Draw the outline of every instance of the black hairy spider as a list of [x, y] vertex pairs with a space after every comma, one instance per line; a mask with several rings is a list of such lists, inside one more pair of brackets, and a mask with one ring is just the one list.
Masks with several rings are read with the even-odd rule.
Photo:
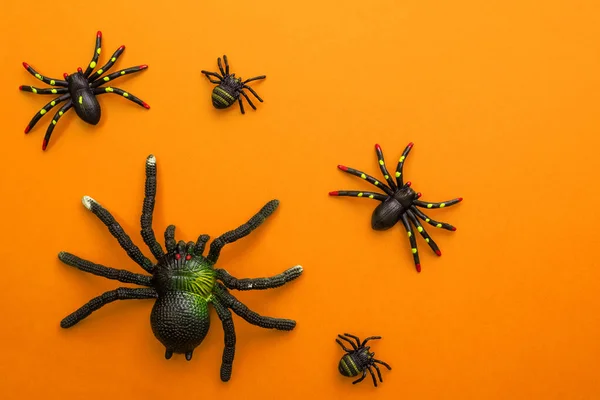
[[44, 106], [33, 118], [25, 129], [26, 135], [46, 113], [60, 103], [67, 101], [58, 111], [48, 127], [43, 142], [42, 149], [45, 150], [48, 144], [55, 126], [64, 114], [73, 107], [80, 119], [92, 125], [96, 125], [101, 117], [101, 108], [95, 96], [102, 94], [109, 93], [117, 94], [149, 110], [149, 105], [133, 95], [115, 87], [101, 87], [105, 84], [122, 76], [138, 72], [147, 69], [147, 64], [128, 68], [103, 76], [102, 75], [110, 69], [125, 50], [125, 46], [119, 47], [113, 54], [108, 62], [94, 73], [92, 74], [97, 64], [101, 51], [101, 45], [102, 33], [98, 30], [93, 58], [84, 72], [81, 67], [72, 75], [64, 73], [64, 80], [49, 78], [38, 73], [28, 64], [24, 62], [23, 65], [28, 72], [43, 82], [54, 87], [52, 88], [40, 88], [22, 85], [19, 90], [41, 95], [56, 94], [61, 95]]
[[[247, 95], [242, 89], [248, 89], [260, 102], [264, 102], [258, 95], [247, 83], [256, 80], [265, 79], [266, 75], [257, 76], [244, 81], [240, 78], [236, 78], [234, 74], [229, 74], [229, 63], [225, 54], [223, 58], [225, 65], [225, 71], [223, 68], [220, 56], [218, 59], [218, 65], [221, 75], [215, 72], [210, 72], [202, 70], [201, 73], [207, 77], [211, 83], [218, 84], [213, 90], [212, 95], [212, 103], [215, 108], [220, 109], [228, 108], [237, 101], [239, 102], [241, 113], [245, 114], [244, 108], [240, 94], [244, 96], [252, 108], [256, 110], [255, 106]], [[210, 76], [216, 77], [218, 80], [211, 79]]]
[[[346, 348], [342, 342], [338, 339], [335, 340], [347, 354], [341, 358], [338, 367], [339, 371], [343, 376], [350, 377], [355, 377], [362, 372], [362, 376], [351, 383], [356, 384], [365, 380], [367, 369], [372, 377], [374, 385], [377, 388], [377, 381], [371, 367], [374, 367], [377, 372], [380, 382], [384, 383], [379, 367], [375, 364], [381, 364], [391, 371], [391, 367], [386, 363], [380, 360], [374, 358], [375, 353], [370, 351], [370, 346], [365, 346], [369, 340], [381, 339], [381, 336], [372, 336], [367, 338], [361, 342], [358, 337], [344, 332], [344, 335], [338, 335], [339, 338], [347, 342], [352, 346], [352, 350]], [[350, 338], [354, 339], [356, 343], [349, 339]]]
[[412, 142], [407, 145], [399, 160], [395, 174], [397, 185], [392, 178], [386, 168], [382, 151], [380, 145], [375, 145], [376, 152], [380, 168], [389, 186], [362, 172], [342, 165], [337, 165], [340, 170], [361, 178], [382, 189], [387, 195], [372, 192], [360, 191], [333, 191], [328, 194], [332, 196], [348, 196], [374, 199], [381, 202], [373, 212], [371, 221], [372, 229], [380, 231], [387, 230], [394, 226], [399, 220], [404, 225], [411, 245], [416, 270], [420, 273], [421, 269], [416, 240], [411, 227], [411, 222], [417, 230], [437, 255], [441, 257], [441, 251], [420, 223], [418, 217], [434, 227], [455, 231], [455, 227], [449, 224], [431, 219], [416, 207], [428, 208], [427, 209], [448, 207], [463, 201], [462, 197], [439, 203], [433, 203], [420, 201], [421, 193], [416, 193], [411, 187], [411, 182], [403, 183], [402, 174], [404, 162], [413, 146]]
[[156, 338], [166, 347], [165, 358], [170, 359], [174, 353], [185, 354], [187, 361], [191, 360], [194, 349], [201, 344], [210, 327], [209, 303], [214, 307], [224, 329], [224, 349], [220, 374], [222, 381], [228, 381], [231, 376], [235, 350], [236, 338], [231, 310], [251, 324], [264, 328], [291, 331], [297, 323], [293, 320], [261, 316], [248, 308], [231, 294], [227, 289], [246, 290], [261, 290], [279, 287], [299, 277], [304, 269], [299, 265], [291, 268], [278, 275], [266, 278], [236, 279], [225, 270], [214, 267], [224, 246], [248, 235], [257, 228], [275, 211], [279, 204], [278, 200], [270, 201], [246, 223], [218, 237], [211, 243], [209, 254], [204, 256], [204, 248], [210, 237], [201, 234], [196, 242], [175, 241], [175, 225], [168, 226], [165, 232], [166, 253], [156, 239], [152, 226], [156, 189], [156, 158], [151, 154], [146, 160], [146, 173], [145, 196], [141, 218], [141, 236], [159, 263], [154, 263], [146, 258], [110, 213], [91, 197], [83, 196], [83, 205], [103, 222], [132, 260], [152, 275], [138, 274], [93, 263], [66, 252], [59, 253], [59, 259], [65, 263], [86, 272], [122, 282], [140, 285], [147, 288], [135, 288], [121, 287], [96, 297], [61, 321], [61, 328], [69, 328], [105, 305], [116, 300], [141, 299], [156, 299], [150, 317], [151, 327]]

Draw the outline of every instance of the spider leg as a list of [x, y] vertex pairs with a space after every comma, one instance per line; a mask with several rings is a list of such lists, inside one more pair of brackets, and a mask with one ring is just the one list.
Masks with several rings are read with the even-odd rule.
[[376, 363], [383, 365], [389, 370], [393, 369], [386, 363], [380, 360], [376, 359], [372, 359], [373, 362]]
[[241, 97], [240, 99], [238, 96], [239, 107], [240, 105], [240, 110], [242, 114], [245, 114], [244, 107], [242, 103]]
[[99, 87], [94, 89], [94, 95], [98, 95], [106, 93], [111, 93], [118, 94], [122, 96], [126, 99], [131, 101], [149, 110], [150, 106], [140, 99], [133, 95], [126, 92], [121, 89], [114, 87]]
[[[100, 79], [100, 78], [90, 85], [91, 88], [96, 88], [108, 82], [129, 74], [136, 73], [144, 70], [148, 68], [147, 64], [128, 68], [121, 70], [115, 72], [105, 76]], [[101, 73], [104, 71], [101, 69], [96, 72]]]
[[96, 38], [96, 42], [93, 56], [91, 61], [85, 71], [84, 74], [85, 77], [88, 78], [96, 66], [101, 52], [101, 47], [102, 33], [98, 30]]
[[397, 189], [396, 185], [393, 179], [390, 175], [386, 167], [384, 157], [381, 148], [378, 143], [375, 146], [376, 154], [378, 158], [378, 162], [380, 167], [380, 169], [390, 188], [394, 191]]
[[84, 305], [63, 319], [60, 324], [62, 328], [67, 328], [71, 327], [90, 315], [93, 312], [99, 309], [105, 305], [117, 300], [146, 299], [157, 298], [158, 294], [154, 288], [131, 288], [121, 287], [114, 290], [106, 292], [99, 296], [94, 298]]
[[394, 192], [388, 187], [369, 175], [368, 175], [361, 171], [341, 165], [338, 165], [338, 168], [343, 171], [352, 175], [359, 177], [380, 188], [390, 196], [393, 196]]
[[303, 270], [302, 266], [298, 265], [288, 269], [282, 273], [271, 277], [259, 278], [249, 278], [239, 279], [232, 276], [225, 269], [216, 269], [217, 279], [221, 280], [227, 288], [243, 291], [246, 290], [262, 290], [280, 287], [289, 282], [297, 278], [302, 274]]
[[262, 76], [258, 76], [251, 78], [250, 78], [242, 82], [244, 85], [252, 81], [263, 79], [267, 78], [266, 77], [266, 75], [260, 75]]
[[133, 273], [126, 270], [112, 268], [90, 262], [90, 261], [80, 258], [67, 252], [60, 252], [58, 256], [59, 259], [66, 264], [92, 274], [113, 280], [117, 280], [124, 283], [131, 283], [143, 286], [152, 287], [151, 276]]
[[218, 283], [215, 287], [215, 294], [222, 305], [232, 309], [235, 313], [251, 324], [264, 328], [289, 331], [295, 328], [296, 324], [296, 321], [288, 319], [277, 318], [262, 316], [251, 310], [230, 293], [227, 290], [222, 284]]
[[113, 54], [108, 62], [103, 66], [94, 74], [89, 79], [89, 83], [95, 82], [103, 73], [108, 71], [114, 64], [120, 56], [121, 56], [125, 49], [125, 46], [120, 46]]
[[404, 213], [401, 218], [403, 224], [407, 232], [411, 246], [411, 248], [413, 255], [415, 265], [417, 272], [421, 272], [420, 260], [419, 259], [417, 244], [412, 229], [406, 216]]
[[44, 138], [42, 146], [42, 150], [46, 150], [48, 144], [54, 129], [59, 120], [62, 116], [65, 113], [73, 107], [73, 104], [71, 100], [68, 100], [59, 110], [55, 115], [51, 123], [48, 127]]
[[256, 108], [254, 104], [252, 103], [250, 99], [247, 95], [243, 90], [240, 90], [240, 92], [246, 99], [251, 107], [255, 110], [256, 110]]
[[195, 252], [196, 254], [201, 256], [203, 255], [206, 243], [210, 240], [210, 236], [205, 234], [199, 236], [195, 247]]
[[68, 93], [68, 88], [37, 88], [37, 87], [21, 85], [19, 88], [19, 90], [27, 92], [31, 92], [35, 94], [43, 95], [50, 94], [63, 94]]
[[378, 386], [377, 383], [377, 381], [373, 372], [369, 364], [367, 367], [367, 368], [372, 377], [375, 388], [376, 387]]
[[41, 110], [36, 113], [30, 122], [25, 129], [25, 133], [28, 133], [36, 124], [47, 112], [58, 104], [70, 98], [70, 94], [65, 94], [61, 96], [54, 99], [50, 102], [45, 105]]
[[356, 336], [348, 333], [344, 333], [344, 337], [345, 336], [352, 338], [356, 341], [356, 344], [359, 348], [361, 345], [360, 339]]
[[[224, 78], [220, 75], [214, 72], [210, 72], [202, 70], [201, 73], [205, 75], [212, 83], [220, 83]], [[215, 81], [209, 78], [211, 76], [215, 77], [219, 79], [219, 81]]]
[[331, 196], [345, 196], [365, 198], [373, 199], [381, 201], [387, 200], [388, 196], [373, 192], [361, 191], [333, 191], [328, 193]]
[[226, 69], [225, 71], [225, 75], [229, 75], [229, 65], [228, 60], [226, 55], [223, 56], [223, 57]]
[[425, 202], [418, 200], [414, 200], [414, 205], [419, 207], [431, 209], [432, 208], [442, 208], [451, 206], [460, 203], [463, 199], [462, 197], [454, 199], [443, 202], [439, 202], [433, 203]]
[[149, 248], [156, 259], [160, 259], [164, 254], [162, 247], [157, 241], [155, 235], [152, 225], [156, 194], [156, 170], [156, 159], [154, 155], [147, 156], [145, 171], [146, 173], [145, 192], [145, 196], [143, 204], [141, 219], [141, 235], [144, 241]]
[[341, 346], [344, 351], [348, 353], [351, 353], [356, 350], [351, 350], [345, 347], [343, 343], [338, 339], [336, 339], [336, 342]]
[[167, 252], [170, 253], [176, 250], [177, 244], [176, 240], [175, 239], [175, 229], [176, 229], [175, 225], [169, 225], [166, 229], [164, 234], [165, 238], [165, 244]]
[[234, 324], [231, 313], [228, 308], [224, 306], [217, 300], [213, 298], [213, 304], [218, 316], [222, 323], [224, 332], [224, 341], [225, 347], [223, 352], [221, 369], [220, 372], [221, 380], [225, 382], [229, 381], [232, 373], [232, 368], [235, 352], [236, 337]]
[[[218, 66], [221, 73], [224, 77], [228, 75], [228, 72], [226, 73], [222, 66], [221, 57], [218, 57]], [[224, 56], [226, 65], [228, 70], [228, 65], [227, 61], [226, 56]]]
[[434, 227], [445, 229], [451, 231], [456, 231], [456, 227], [453, 226], [447, 223], [441, 222], [431, 219], [425, 214], [418, 209], [417, 209], [414, 205], [410, 207], [410, 209], [415, 215]]
[[362, 375], [360, 378], [352, 382], [352, 384], [356, 384], [362, 381], [366, 378], [366, 370], [367, 369], [363, 370]]
[[130, 258], [143, 268], [146, 272], [152, 272], [154, 267], [151, 261], [145, 257], [138, 247], [132, 242], [130, 238], [125, 232], [121, 226], [115, 219], [108, 210], [103, 207], [95, 200], [88, 196], [84, 196], [82, 200], [83, 205], [100, 219], [102, 222], [108, 229], [112, 236], [116, 238], [121, 246], [126, 252]]
[[414, 144], [412, 142], [407, 145], [407, 146], [399, 159], [395, 175], [398, 187], [402, 187], [403, 185], [402, 172], [403, 174], [403, 165], [406, 158], [410, 152]]
[[359, 347], [359, 342], [355, 343], [346, 337], [344, 336], [351, 336], [346, 334], [343, 335], [339, 335], [338, 333], [338, 338], [339, 338], [349, 343], [355, 351], [357, 351]]
[[247, 222], [234, 229], [223, 234], [214, 240], [211, 244], [209, 253], [207, 259], [214, 264], [216, 263], [219, 257], [221, 249], [227, 244], [232, 243], [250, 234], [254, 230], [258, 228], [265, 220], [268, 217], [276, 210], [279, 204], [279, 200], [271, 200], [257, 213]]
[[363, 340], [361, 347], [364, 347], [369, 340], [374, 340], [381, 339], [381, 336], [372, 336]]
[[417, 218], [411, 210], [409, 210], [405, 213], [407, 213], [411, 221], [416, 227], [418, 231], [424, 239], [429, 245], [432, 250], [439, 256], [441, 256], [441, 252], [439, 248], [423, 227]]
[[383, 383], [383, 381], [380, 369], [379, 368], [375, 363], [374, 363], [370, 364], [370, 365], [375, 368], [380, 381], [381, 382]]
[[255, 90], [250, 87], [251, 86], [244, 85], [243, 88], [248, 89], [260, 102], [264, 102], [263, 101], [258, 95], [255, 91]]
[[64, 87], [68, 87], [68, 83], [64, 80], [50, 78], [40, 74], [35, 70], [28, 64], [24, 62], [23, 61], [23, 65], [26, 70], [32, 75], [43, 82], [52, 86]]

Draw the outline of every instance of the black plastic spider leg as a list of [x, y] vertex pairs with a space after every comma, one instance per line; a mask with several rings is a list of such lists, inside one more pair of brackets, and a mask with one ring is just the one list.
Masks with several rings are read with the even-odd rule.
[[268, 217], [276, 210], [279, 205], [279, 200], [271, 200], [257, 213], [246, 223], [233, 230], [227, 232], [215, 239], [211, 244], [209, 253], [207, 259], [215, 264], [219, 257], [222, 248], [227, 244], [232, 243], [250, 234], [254, 230], [258, 228], [265, 220]]
[[338, 168], [343, 171], [352, 175], [359, 177], [376, 186], [382, 189], [389, 196], [393, 196], [394, 192], [386, 185], [380, 182], [373, 177], [364, 173], [364, 172], [348, 167], [342, 165], [338, 165]]
[[154, 267], [152, 262], [147, 258], [143, 254], [137, 246], [132, 242], [130, 238], [125, 232], [121, 226], [115, 219], [108, 210], [103, 207], [95, 200], [88, 196], [84, 196], [82, 200], [83, 205], [100, 219], [107, 227], [112, 236], [116, 238], [121, 246], [126, 252], [130, 258], [143, 268], [146, 272], [152, 272]]
[[229, 381], [232, 373], [232, 365], [234, 360], [236, 339], [235, 328], [231, 313], [228, 308], [222, 305], [217, 299], [213, 299], [213, 304], [218, 316], [222, 323], [224, 332], [224, 343], [225, 347], [223, 352], [221, 369], [220, 372], [221, 380], [225, 382]]
[[356, 341], [356, 345], [359, 347], [361, 346], [360, 341], [360, 339], [356, 336], [351, 334], [345, 333], [344, 332], [344, 336], [350, 337]]
[[225, 65], [226, 71], [225, 69], [225, 74], [228, 75], [229, 75], [229, 65], [228, 60], [226, 55], [223, 56], [223, 57]]
[[246, 99], [251, 107], [255, 110], [256, 110], [256, 106], [255, 106], [247, 95], [243, 90], [240, 90], [240, 92]]
[[295, 328], [296, 324], [296, 321], [288, 319], [277, 318], [262, 316], [251, 310], [231, 294], [227, 290], [222, 284], [217, 283], [215, 287], [215, 294], [220, 302], [225, 306], [233, 310], [237, 315], [241, 317], [249, 323], [263, 328], [289, 331]]
[[378, 143], [377, 145], [376, 143], [375, 148], [377, 157], [380, 168], [380, 169], [390, 188], [395, 191], [397, 188], [393, 178], [392, 178], [387, 169], [384, 158], [381, 148]]
[[339, 338], [349, 343], [355, 351], [358, 350], [359, 345], [358, 341], [356, 344], [352, 341], [346, 337], [344, 336], [349, 336], [345, 334], [343, 335], [339, 335], [338, 333], [338, 338]]
[[202, 256], [204, 252], [205, 246], [211, 236], [204, 234], [198, 237], [195, 248], [195, 254], [198, 255]]
[[370, 365], [375, 368], [376, 371], [379, 378], [379, 381], [383, 383], [383, 381], [380, 369], [379, 368], [375, 363], [374, 363], [370, 364]]
[[264, 102], [263, 101], [258, 95], [253, 88], [249, 87], [251, 86], [244, 85], [243, 88], [248, 89], [260, 102]]
[[128, 288], [122, 287], [115, 290], [106, 292], [99, 296], [94, 298], [74, 312], [63, 319], [60, 324], [62, 328], [67, 328], [71, 327], [90, 315], [93, 312], [99, 309], [105, 305], [117, 300], [144, 299], [158, 298], [158, 294], [154, 288]]
[[64, 80], [50, 78], [40, 74], [35, 70], [28, 64], [24, 62], [23, 61], [23, 65], [26, 70], [32, 75], [41, 81], [52, 86], [64, 87], [68, 87], [68, 83]]
[[338, 339], [336, 339], [336, 341], [342, 348], [345, 352], [350, 353], [356, 350], [357, 349], [353, 350], [349, 349], [345, 347], [343, 343]]
[[125, 283], [131, 283], [143, 286], [152, 287], [151, 276], [136, 274], [126, 270], [112, 268], [90, 262], [90, 261], [80, 258], [67, 252], [60, 252], [58, 256], [59, 259], [66, 264], [74, 267], [86, 272], [109, 279], [119, 281]]
[[361, 344], [361, 347], [364, 347], [368, 341], [373, 340], [381, 339], [381, 336], [373, 336], [365, 338]]
[[97, 63], [99, 56], [101, 52], [101, 47], [102, 33], [98, 30], [96, 38], [96, 42], [93, 56], [91, 61], [85, 71], [84, 75], [87, 79], [97, 65]]
[[378, 193], [363, 191], [333, 191], [328, 193], [331, 196], [344, 196], [374, 199], [379, 201], [383, 201], [389, 197]]
[[71, 100], [68, 100], [59, 110], [55, 115], [53, 119], [47, 129], [43, 142], [42, 146], [42, 150], [46, 150], [47, 146], [49, 142], [54, 129], [59, 120], [62, 116], [65, 113], [73, 107], [73, 104]]
[[121, 56], [125, 49], [125, 46], [121, 46], [115, 51], [108, 62], [103, 66], [94, 74], [89, 78], [89, 82], [91, 83], [96, 81], [103, 73], [109, 71], [120, 56]]
[[[202, 70], [201, 73], [205, 75], [212, 83], [220, 83], [224, 78], [220, 75], [214, 72], [211, 72]], [[214, 81], [209, 77], [211, 76], [215, 77], [219, 80], [218, 81]]]
[[239, 279], [232, 276], [225, 269], [216, 269], [216, 277], [224, 283], [227, 288], [243, 291], [246, 290], [261, 290], [275, 288], [279, 287], [297, 278], [302, 274], [303, 270], [302, 266], [297, 265], [275, 276], [262, 278], [249, 278]]
[[376, 387], [378, 386], [376, 378], [370, 365], [369, 365], [366, 367], [368, 371], [372, 377], [375, 388]]
[[447, 223], [441, 222], [431, 219], [425, 214], [418, 209], [417, 209], [414, 205], [410, 207], [410, 209], [415, 215], [434, 227], [445, 229], [451, 231], [456, 231], [456, 227], [453, 226]]
[[421, 268], [418, 251], [416, 240], [406, 214], [402, 214], [401, 220], [405, 228], [411, 245], [411, 249], [413, 256], [414, 261], [417, 272], [421, 272]]
[[57, 94], [63, 94], [68, 93], [68, 88], [37, 88], [37, 87], [21, 85], [18, 90], [29, 92], [40, 95]]
[[260, 75], [262, 76], [258, 76], [251, 78], [250, 78], [242, 82], [244, 85], [252, 81], [264, 79], [266, 78], [266, 75]]
[[[91, 86], [91, 88], [95, 88], [100, 86], [108, 82], [116, 79], [123, 76], [142, 71], [149, 67], [146, 65], [142, 65], [138, 66], [132, 67], [126, 69], [120, 70], [103, 77], [95, 81]], [[101, 69], [96, 72], [99, 73], [105, 72]]]
[[395, 175], [398, 187], [402, 187], [403, 185], [403, 180], [402, 176], [403, 170], [403, 165], [406, 158], [410, 152], [413, 146], [412, 142], [407, 145], [407, 146], [399, 159]]
[[372, 359], [373, 362], [376, 363], [383, 365], [389, 370], [393, 369], [386, 363], [380, 360], [376, 359]]
[[50, 102], [45, 105], [41, 110], [36, 113], [30, 122], [25, 129], [25, 133], [28, 133], [46, 113], [58, 104], [70, 98], [70, 94], [65, 94], [61, 96], [54, 99]]
[[245, 114], [244, 105], [243, 107], [242, 99], [238, 97], [239, 107], [240, 105], [240, 110], [242, 114]]
[[432, 208], [437, 209], [435, 208], [440, 208], [449, 207], [456, 204], [460, 203], [463, 199], [461, 198], [457, 198], [455, 199], [450, 200], [443, 202], [435, 202], [433, 203], [429, 202], [425, 202], [418, 200], [414, 200], [414, 205], [419, 207], [431, 209]]
[[217, 61], [218, 61], [218, 66], [221, 73], [224, 77], [228, 75], [229, 74], [228, 71], [229, 68], [226, 55], [225, 57], [224, 55], [224, 60], [227, 67], [227, 72], [224, 70], [222, 64], [220, 56]]
[[94, 89], [94, 94], [98, 95], [106, 93], [110, 93], [117, 94], [122, 96], [126, 99], [135, 103], [149, 110], [150, 106], [140, 99], [135, 96], [120, 89], [115, 87], [99, 87]]
[[352, 384], [356, 384], [363, 381], [366, 377], [366, 370], [367, 369], [363, 370], [362, 375], [360, 378], [352, 382]]
[[418, 231], [431, 248], [436, 254], [436, 255], [441, 256], [441, 252], [439, 248], [433, 239], [432, 239], [411, 210], [406, 211], [409, 218], [413, 225], [415, 225]]
[[165, 244], [167, 252], [170, 253], [176, 250], [177, 244], [176, 240], [175, 239], [175, 231], [176, 227], [173, 225], [169, 225], [166, 229], [164, 234], [165, 238]]
[[145, 191], [145, 196], [143, 204], [141, 220], [141, 235], [144, 241], [149, 248], [156, 259], [160, 259], [164, 254], [162, 247], [157, 241], [155, 235], [152, 225], [153, 219], [153, 213], [155, 204], [156, 188], [156, 159], [154, 155], [147, 156], [145, 171], [146, 172]]

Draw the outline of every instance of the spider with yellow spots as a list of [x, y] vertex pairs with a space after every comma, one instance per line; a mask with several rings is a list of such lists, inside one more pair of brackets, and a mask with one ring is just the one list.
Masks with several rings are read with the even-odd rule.
[[102, 34], [99, 30], [96, 37], [96, 44], [92, 60], [84, 72], [81, 67], [72, 75], [64, 73], [64, 80], [49, 78], [38, 73], [28, 64], [24, 62], [23, 65], [27, 71], [41, 81], [54, 87], [50, 88], [40, 88], [22, 85], [19, 90], [41, 95], [61, 95], [44, 106], [33, 118], [25, 129], [26, 135], [46, 113], [60, 103], [65, 102], [55, 115], [47, 129], [42, 146], [42, 150], [46, 149], [56, 124], [67, 111], [74, 108], [79, 118], [92, 125], [98, 124], [101, 116], [101, 108], [95, 96], [102, 94], [109, 93], [117, 94], [149, 110], [149, 105], [133, 95], [115, 87], [101, 87], [106, 83], [125, 75], [134, 73], [147, 69], [148, 65], [141, 65], [120, 70], [104, 76], [102, 75], [110, 69], [125, 50], [125, 46], [118, 47], [108, 62], [94, 73], [101, 51], [101, 44]]
[[442, 202], [435, 203], [420, 201], [421, 193], [416, 193], [411, 187], [411, 182], [403, 183], [402, 177], [404, 161], [413, 147], [413, 143], [409, 143], [400, 157], [395, 174], [396, 183], [387, 170], [380, 145], [375, 145], [380, 169], [388, 185], [383, 184], [371, 176], [360, 171], [338, 164], [339, 169], [352, 175], [359, 177], [380, 188], [387, 194], [385, 195], [379, 193], [363, 191], [335, 191], [328, 193], [332, 196], [349, 196], [373, 199], [382, 202], [375, 209], [372, 215], [371, 224], [373, 230], [383, 231], [389, 229], [401, 221], [405, 228], [409, 239], [417, 272], [421, 272], [421, 267], [416, 240], [411, 224], [415, 226], [417, 230], [435, 253], [441, 257], [440, 249], [420, 223], [420, 219], [435, 227], [452, 231], [456, 231], [455, 227], [447, 223], [434, 221], [416, 207], [431, 209], [448, 207], [463, 201], [462, 197]]

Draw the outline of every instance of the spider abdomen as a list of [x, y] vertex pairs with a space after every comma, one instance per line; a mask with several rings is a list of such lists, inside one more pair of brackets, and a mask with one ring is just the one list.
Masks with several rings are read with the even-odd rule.
[[151, 324], [154, 335], [168, 350], [177, 353], [188, 353], [193, 351], [197, 346], [201, 344], [209, 329], [210, 325], [210, 319], [207, 300], [201, 296], [185, 291], [169, 291], [159, 296], [153, 307], [151, 315]]
[[101, 108], [90, 86], [88, 81], [80, 71], [67, 77], [68, 87], [70, 93], [74, 108], [78, 116], [84, 121], [95, 126], [99, 122], [101, 115]]
[[364, 369], [363, 365], [356, 352], [351, 354], [348, 354], [343, 356], [340, 360], [338, 368], [339, 368], [339, 371], [343, 376], [352, 377], [359, 375]]
[[226, 108], [230, 106], [236, 102], [239, 96], [239, 92], [234, 88], [227, 85], [218, 85], [213, 89], [212, 94], [212, 103], [214, 107], [218, 109], [222, 109]]
[[405, 211], [405, 209], [399, 201], [392, 197], [389, 197], [375, 208], [373, 212], [371, 221], [372, 229], [380, 231], [388, 230], [398, 222], [401, 216]]

